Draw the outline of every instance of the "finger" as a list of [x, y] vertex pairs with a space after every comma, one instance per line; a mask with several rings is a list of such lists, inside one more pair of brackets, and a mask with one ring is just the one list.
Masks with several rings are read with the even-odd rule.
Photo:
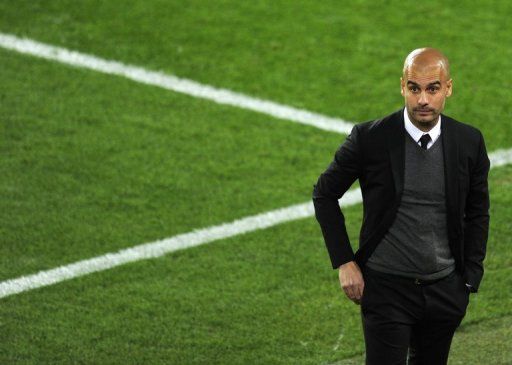
[[354, 285], [353, 289], [352, 290], [352, 294], [351, 299], [354, 300], [358, 300], [360, 298], [359, 293], [359, 289], [357, 285]]
[[344, 289], [347, 295], [350, 299], [354, 299], [357, 295], [357, 289], [355, 284], [351, 283], [352, 284], [346, 285]]
[[358, 285], [354, 284], [351, 285], [346, 287], [345, 291], [347, 295], [348, 298], [352, 300], [356, 300], [360, 298], [359, 293]]
[[357, 289], [356, 293], [357, 291], [357, 299], [361, 299], [363, 295], [364, 291], [364, 282], [359, 285], [358, 285]]
[[353, 296], [350, 290], [348, 289], [350, 288], [345, 288], [343, 289], [345, 294], [345, 295], [349, 300], [353, 300]]
[[351, 285], [349, 294], [347, 294], [350, 300], [355, 301], [361, 299], [358, 297], [357, 288], [356, 286], [352, 286]]
[[343, 290], [347, 298], [352, 299], [352, 295], [351, 291], [349, 287], [344, 287]]

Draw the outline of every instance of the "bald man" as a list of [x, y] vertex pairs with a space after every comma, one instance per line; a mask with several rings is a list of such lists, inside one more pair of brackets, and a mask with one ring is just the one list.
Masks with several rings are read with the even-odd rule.
[[[313, 196], [316, 217], [320, 225], [333, 268], [338, 270], [340, 284], [347, 297], [360, 306], [366, 350], [366, 363], [372, 365], [401, 364], [419, 364], [446, 364], [453, 335], [465, 315], [471, 292], [477, 292], [482, 278], [489, 222], [489, 199], [487, 178], [490, 165], [483, 137], [479, 130], [442, 114], [446, 99], [453, 93], [449, 61], [440, 51], [432, 48], [422, 48], [413, 51], [406, 57], [400, 82], [405, 107], [383, 118], [356, 125], [335, 153], [333, 160], [314, 185]], [[359, 247], [355, 253], [351, 247], [338, 201], [358, 178], [363, 197], [363, 221], [360, 233]]]

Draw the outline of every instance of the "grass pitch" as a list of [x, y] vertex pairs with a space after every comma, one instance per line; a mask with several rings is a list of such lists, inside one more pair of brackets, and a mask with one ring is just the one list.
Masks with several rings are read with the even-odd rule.
[[[0, 280], [4, 280], [123, 248], [309, 200], [313, 184], [345, 137], [124, 80], [0, 50], [0, 190]], [[367, 2], [203, 1], [179, 2], [153, 1], [34, 1], [0, 2], [0, 32], [10, 33], [226, 88], [358, 122], [379, 117], [402, 106], [398, 84], [403, 57], [414, 48], [426, 45], [442, 48], [453, 63], [454, 95], [447, 103], [446, 114], [481, 128], [489, 151], [512, 147], [508, 80], [512, 79], [509, 17], [511, 5], [505, 2], [472, 2], [413, 4], [391, 1], [377, 5]], [[41, 364], [149, 363], [154, 364], [316, 364], [360, 362], [363, 346], [358, 307], [344, 298], [329, 262], [318, 225], [310, 218], [227, 239], [148, 261], [139, 262], [0, 300], [0, 363]], [[479, 293], [472, 296], [466, 317], [454, 341], [451, 364], [511, 364], [512, 350], [509, 345], [512, 310], [512, 256], [511, 243], [512, 166], [491, 170], [491, 226], [485, 276]], [[351, 241], [356, 244], [362, 211], [360, 205], [345, 209]]]

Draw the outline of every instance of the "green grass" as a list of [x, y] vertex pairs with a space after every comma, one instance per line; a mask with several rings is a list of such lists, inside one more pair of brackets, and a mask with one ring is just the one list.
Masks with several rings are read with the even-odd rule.
[[275, 0], [241, 2], [229, 0], [179, 2], [162, 0], [152, 0], [148, 3], [133, 0], [104, 2], [63, 0], [43, 1], [18, 0], [15, 5], [5, 0], [0, 2], [0, 31], [29, 37], [104, 57], [162, 70], [185, 77], [356, 121], [363, 121], [379, 117], [402, 105], [399, 87], [403, 57], [414, 48], [427, 45], [442, 48], [451, 60], [455, 94], [447, 104], [447, 112], [460, 120], [479, 126], [495, 147], [509, 147], [510, 123], [504, 123], [502, 117], [511, 113], [507, 83], [512, 77], [509, 60], [512, 56], [512, 30], [508, 16], [512, 11], [512, 3], [500, 1], [481, 1], [476, 4], [470, 0], [453, 2], [435, 1], [420, 4], [395, 0], [382, 2], [329, 0], [320, 2]]
[[[126, 80], [71, 68], [0, 51], [3, 102], [0, 107], [5, 139], [2, 148], [0, 188], [7, 193], [0, 215], [3, 243], [0, 247], [0, 278], [4, 279], [117, 249], [236, 219], [309, 199], [318, 162], [325, 163], [330, 152], [316, 147], [328, 139], [333, 146], [342, 138], [333, 134], [322, 135], [315, 129], [281, 121], [246, 111], [221, 106], [151, 87], [136, 85]], [[29, 73], [18, 73], [21, 67], [28, 68]]]
[[[121, 79], [0, 50], [0, 192], [0, 281], [138, 244], [309, 200], [312, 186], [344, 136], [197, 99]], [[147, 2], [0, 1], [0, 30], [216, 85], [355, 121], [378, 117], [402, 106], [398, 85], [402, 59], [410, 49], [427, 44], [443, 48], [451, 60], [456, 94], [448, 101], [446, 113], [482, 129], [489, 151], [511, 147], [510, 92], [506, 82], [511, 79], [509, 3], [480, 2], [478, 8], [472, 2], [415, 4], [391, 1], [379, 6], [363, 2], [270, 2], [196, 1], [184, 3], [154, 0]], [[363, 348], [359, 308], [344, 298], [330, 265], [317, 222], [309, 218], [175, 253], [158, 259], [143, 261], [0, 300], [0, 364], [40, 364], [147, 363], [156, 364], [316, 364], [360, 362]], [[491, 170], [491, 225], [485, 275], [479, 293], [471, 297], [468, 313], [454, 340], [451, 364], [505, 364], [512, 362], [509, 344], [512, 310], [512, 237], [512, 166]], [[360, 205], [346, 210], [349, 233], [355, 245], [362, 214]]]

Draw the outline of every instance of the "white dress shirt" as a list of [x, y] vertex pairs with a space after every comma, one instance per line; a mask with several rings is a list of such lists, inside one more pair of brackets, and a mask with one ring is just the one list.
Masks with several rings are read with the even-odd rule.
[[431, 147], [439, 137], [441, 133], [441, 123], [442, 119], [440, 114], [439, 119], [435, 126], [428, 132], [424, 132], [417, 128], [411, 121], [408, 115], [406, 107], [404, 109], [404, 114], [405, 128], [409, 134], [418, 145], [421, 145], [420, 138], [425, 134], [429, 134], [431, 138], [427, 145], [427, 150]]

